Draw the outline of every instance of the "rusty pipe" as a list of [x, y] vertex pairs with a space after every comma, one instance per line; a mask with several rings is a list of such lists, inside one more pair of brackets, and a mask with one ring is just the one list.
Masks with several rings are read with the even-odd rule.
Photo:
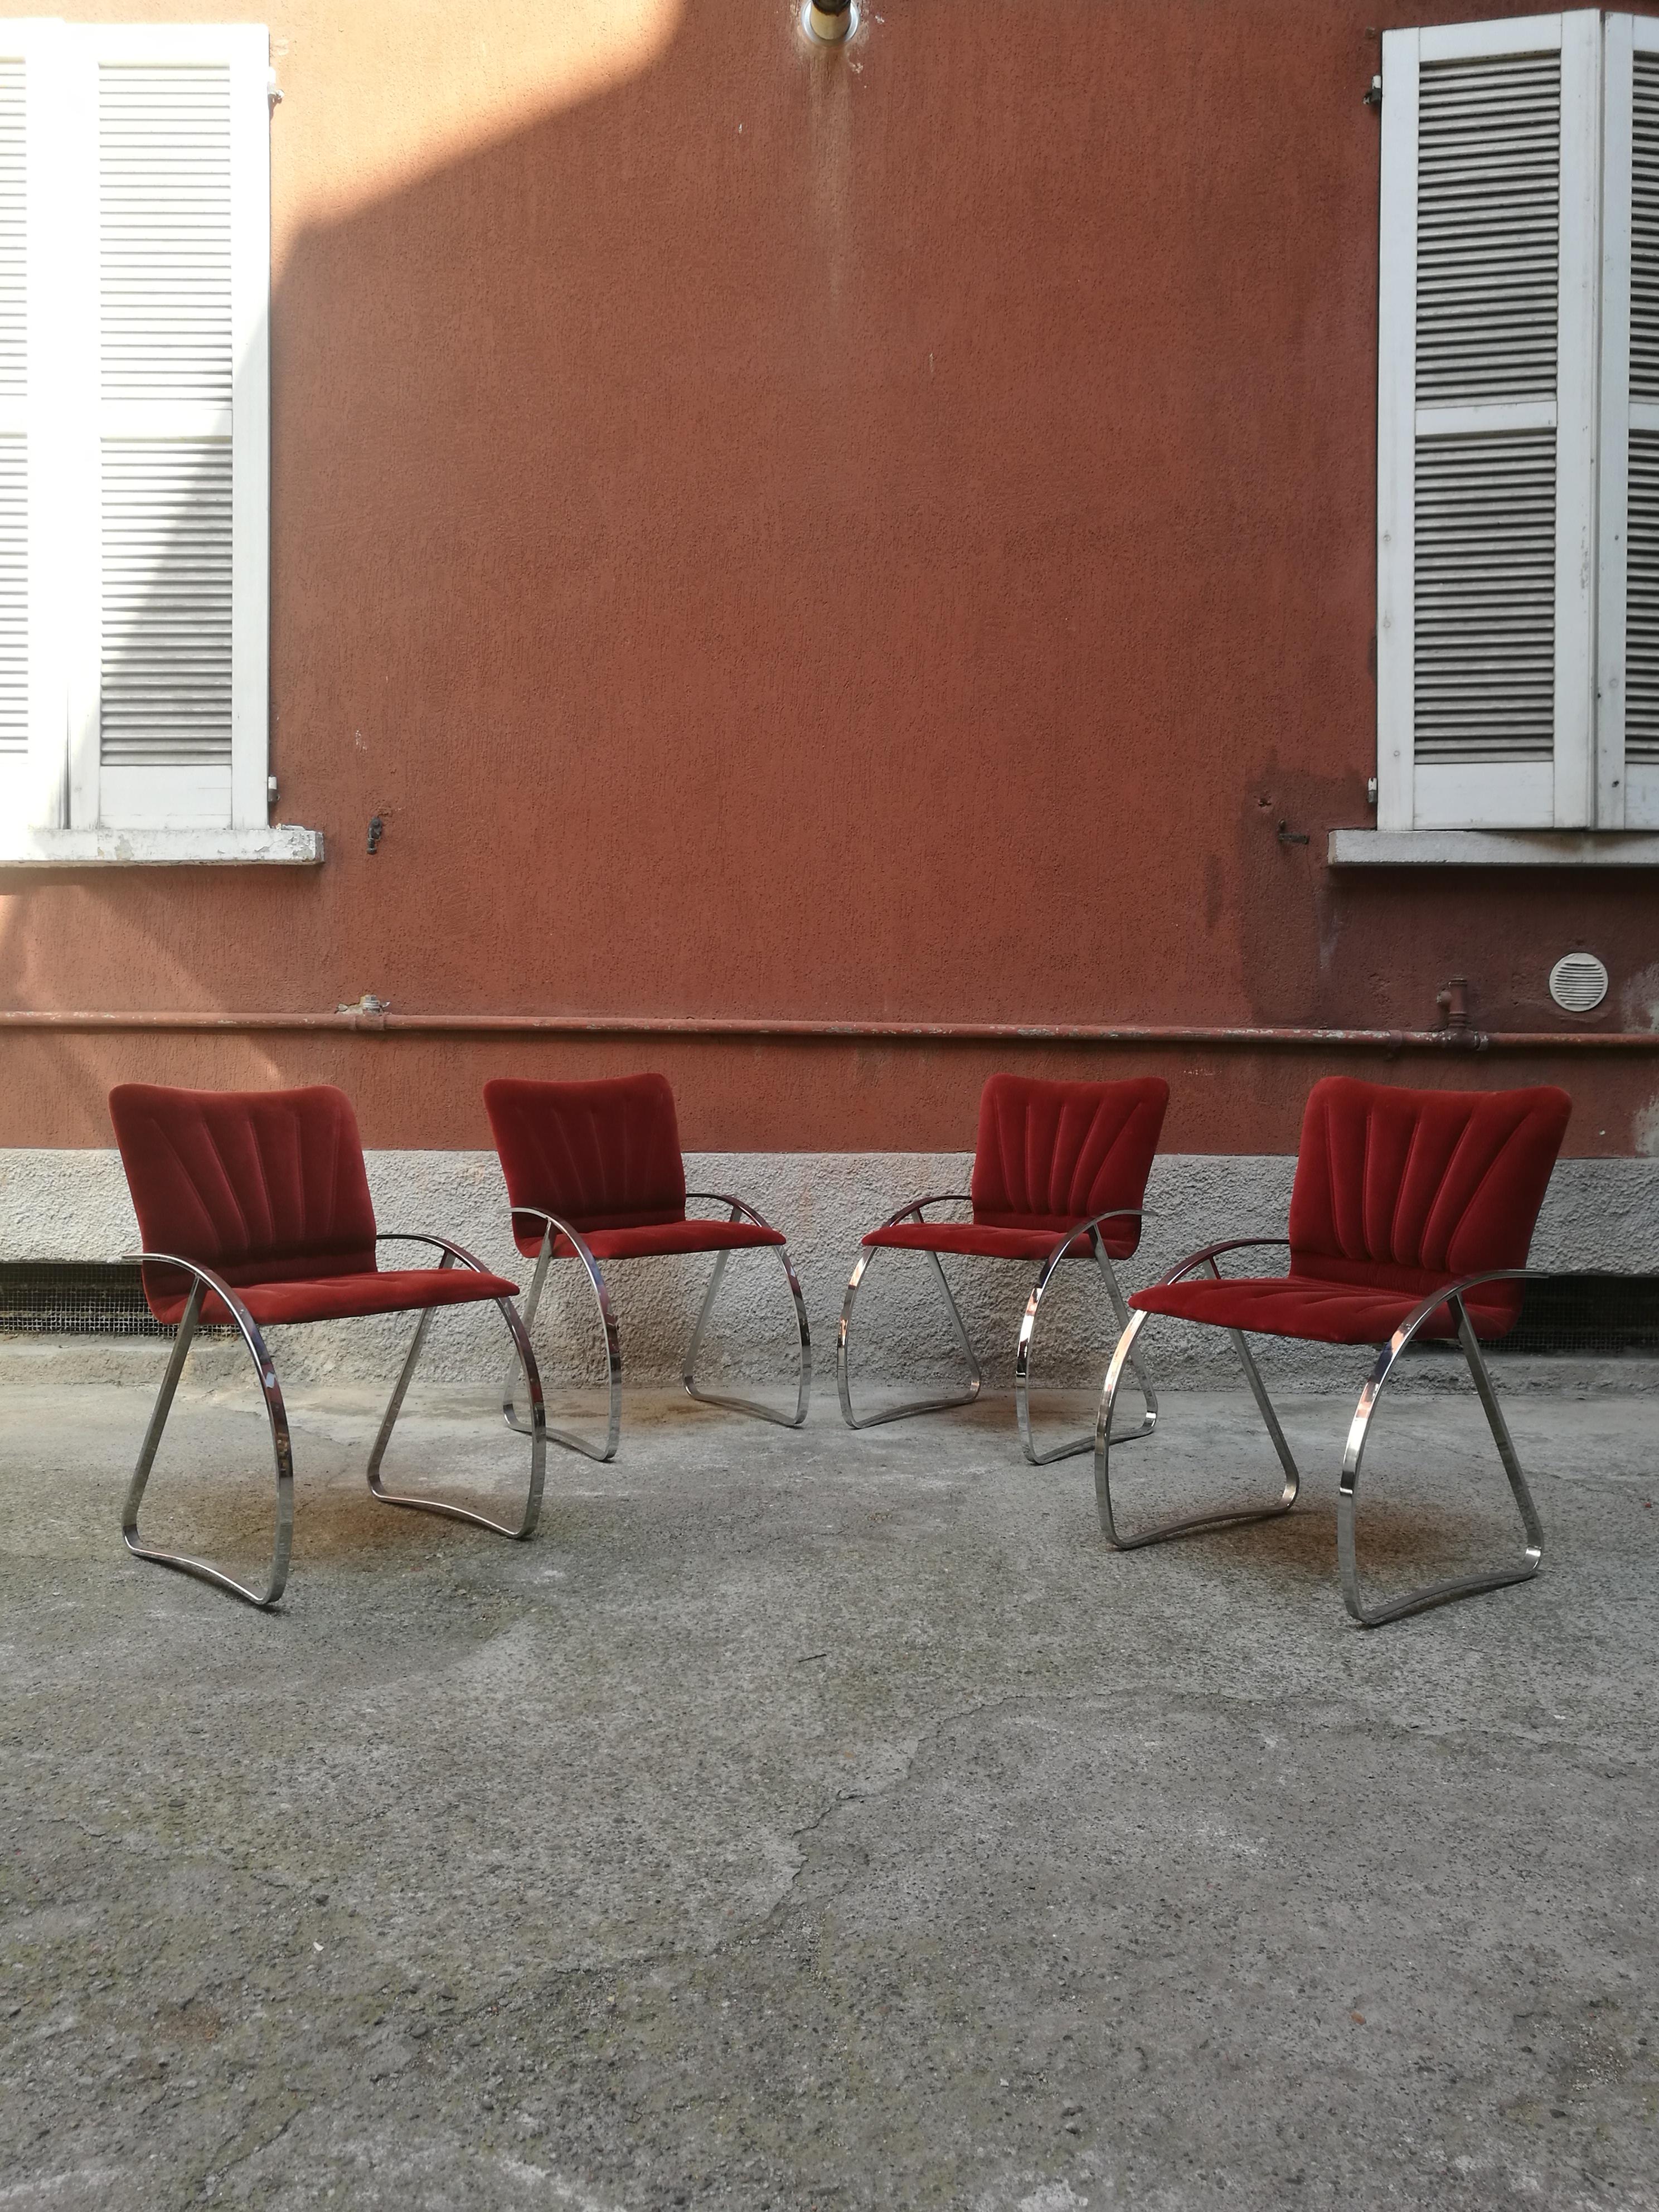
[[429, 1036], [617, 1036], [797, 1041], [1239, 1048], [1547, 1054], [1558, 1051], [1659, 1051], [1659, 1030], [1485, 1031], [1468, 1027], [1422, 1030], [1297, 1026], [965, 1022], [650, 1015], [346, 1012], [340, 1013], [0, 1010], [0, 1029], [91, 1032], [256, 1033], [270, 1032]]

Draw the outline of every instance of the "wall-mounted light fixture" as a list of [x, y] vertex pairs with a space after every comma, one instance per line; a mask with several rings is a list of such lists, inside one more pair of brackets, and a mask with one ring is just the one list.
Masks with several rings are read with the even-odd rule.
[[803, 0], [801, 21], [809, 35], [819, 42], [830, 44], [844, 42], [857, 27], [860, 15], [854, 0]]

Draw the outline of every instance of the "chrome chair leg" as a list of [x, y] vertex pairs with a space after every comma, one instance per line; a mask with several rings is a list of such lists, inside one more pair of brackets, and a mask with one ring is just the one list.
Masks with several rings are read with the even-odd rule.
[[[697, 1388], [694, 1377], [698, 1351], [731, 1254], [726, 1250], [719, 1253], [684, 1357], [682, 1378], [687, 1395], [699, 1402], [752, 1416], [788, 1428], [799, 1428], [805, 1419], [809, 1406], [811, 1379], [811, 1355], [808, 1319], [799, 1284], [785, 1246], [775, 1246], [784, 1269], [795, 1313], [799, 1342], [799, 1376], [797, 1401], [793, 1415], [780, 1413], [757, 1401], [712, 1394]], [[735, 1207], [731, 1217], [735, 1221], [742, 1217]]]
[[1521, 1565], [1447, 1580], [1424, 1587], [1382, 1605], [1367, 1607], [1362, 1596], [1357, 1559], [1357, 1496], [1360, 1467], [1371, 1422], [1383, 1387], [1423, 1316], [1416, 1316], [1384, 1348], [1362, 1391], [1349, 1431], [1342, 1461], [1338, 1501], [1338, 1546], [1342, 1592], [1347, 1610], [1357, 1623], [1370, 1628], [1455, 1599], [1530, 1579], [1538, 1571], [1543, 1552], [1543, 1531], [1515, 1445], [1462, 1297], [1449, 1298], [1462, 1349], [1524, 1528], [1527, 1541]]
[[[1019, 1433], [1025, 1458], [1034, 1466], [1041, 1466], [1091, 1451], [1096, 1441], [1092, 1431], [1042, 1451], [1036, 1448], [1032, 1437], [1029, 1401], [1031, 1345], [1041, 1303], [1062, 1255], [1051, 1255], [1039, 1270], [1030, 1293], [1021, 1326], [1015, 1361], [1015, 1390]], [[1097, 1231], [1089, 1232], [1094, 1256], [1113, 1307], [1121, 1335], [1129, 1326], [1130, 1317], [1115, 1273]], [[1129, 1364], [1143, 1401], [1144, 1413], [1140, 1425], [1115, 1439], [1122, 1443], [1151, 1435], [1157, 1425], [1158, 1400], [1140, 1364], [1132, 1355]]]
[[207, 1563], [190, 1556], [171, 1553], [143, 1543], [138, 1530], [139, 1510], [199, 1319], [208, 1283], [198, 1274], [192, 1287], [125, 1501], [122, 1520], [123, 1540], [132, 1555], [171, 1568], [211, 1584], [262, 1610], [274, 1608], [283, 1594], [289, 1570], [293, 1523], [293, 1470], [292, 1447], [283, 1397], [263, 1335], [233, 1297], [226, 1299], [255, 1365], [271, 1436], [276, 1485], [275, 1539], [270, 1571], [263, 1592], [247, 1586]]
[[[494, 1300], [508, 1330], [524, 1378], [530, 1412], [531, 1474], [525, 1512], [516, 1526], [443, 1500], [387, 1491], [380, 1481], [381, 1464], [428, 1333], [434, 1310], [422, 1313], [377, 1434], [368, 1467], [368, 1489], [380, 1502], [469, 1523], [520, 1540], [530, 1538], [538, 1521], [544, 1480], [547, 1429], [540, 1379], [528, 1334], [511, 1298]], [[439, 1267], [448, 1267], [453, 1260], [447, 1253]]]
[[1110, 1424], [1117, 1390], [1125, 1368], [1132, 1362], [1135, 1341], [1150, 1315], [1138, 1310], [1120, 1338], [1103, 1387], [1094, 1438], [1097, 1501], [1102, 1534], [1115, 1549], [1127, 1551], [1206, 1528], [1247, 1524], [1277, 1517], [1292, 1509], [1299, 1492], [1300, 1474], [1243, 1332], [1229, 1330], [1244, 1369], [1246, 1377], [1285, 1475], [1279, 1500], [1269, 1507], [1209, 1512], [1168, 1521], [1133, 1536], [1123, 1534], [1115, 1525], [1109, 1486]]
[[[604, 1464], [616, 1455], [620, 1434], [623, 1366], [618, 1329], [604, 1279], [585, 1242], [567, 1228], [562, 1231], [571, 1238], [592, 1291], [605, 1339], [608, 1380], [607, 1429], [604, 1445], [597, 1445], [575, 1434], [549, 1426], [544, 1431], [549, 1440]], [[526, 1338], [534, 1323], [550, 1264], [552, 1243], [561, 1229], [550, 1224], [544, 1234], [522, 1318]], [[518, 1433], [528, 1433], [528, 1425], [519, 1418], [516, 1403], [516, 1384], [521, 1362], [508, 1365], [503, 1389], [502, 1411], [506, 1425]]]
[[875, 1248], [861, 1247], [846, 1294], [838, 1329], [836, 1358], [838, 1394], [843, 1419], [849, 1429], [862, 1430], [912, 1416], [950, 1410], [974, 1403], [980, 1393], [983, 1376], [958, 1308], [951, 1293], [938, 1254], [928, 1253], [950, 1313], [954, 1330], [969, 1367], [969, 1383], [965, 1392], [953, 1396], [908, 1402], [878, 1413], [857, 1418], [852, 1407], [849, 1341], [850, 1322], [858, 1292]]

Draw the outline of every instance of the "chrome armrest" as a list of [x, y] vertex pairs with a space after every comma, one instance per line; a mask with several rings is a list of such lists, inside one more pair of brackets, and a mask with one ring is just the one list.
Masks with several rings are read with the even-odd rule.
[[479, 1273], [494, 1273], [467, 1249], [440, 1236], [423, 1232], [376, 1231], [376, 1243], [396, 1241], [420, 1243], [440, 1249], [445, 1256], [439, 1262], [440, 1268], [446, 1267], [454, 1261]]
[[1123, 1218], [1144, 1218], [1144, 1209], [1138, 1207], [1122, 1207], [1106, 1210], [1093, 1217], [1076, 1222], [1060, 1237], [1042, 1261], [1044, 1273], [1061, 1258], [1079, 1236], [1091, 1232], [1106, 1219]]
[[1176, 1283], [1196, 1267], [1208, 1263], [1218, 1278], [1220, 1271], [1213, 1267], [1213, 1262], [1219, 1255], [1237, 1249], [1271, 1247], [1289, 1249], [1289, 1238], [1283, 1237], [1237, 1238], [1218, 1243], [1194, 1251], [1158, 1279], [1159, 1285]]
[[156, 1252], [143, 1251], [122, 1255], [124, 1264], [168, 1266], [183, 1270], [197, 1279], [206, 1290], [220, 1298], [230, 1312], [237, 1327], [252, 1347], [257, 1347], [261, 1360], [268, 1364], [259, 1328], [238, 1294], [217, 1273], [180, 1255]]
[[597, 1264], [582, 1233], [562, 1218], [541, 1209], [515, 1206], [510, 1209], [514, 1224], [522, 1217], [545, 1224], [538, 1263], [550, 1260], [554, 1237], [561, 1235], [568, 1241], [592, 1279], [598, 1279]]
[[924, 1208], [931, 1205], [943, 1203], [973, 1203], [970, 1194], [960, 1193], [938, 1192], [921, 1196], [891, 1214], [878, 1225], [883, 1228], [893, 1226], [914, 1216], [920, 1221]]
[[1388, 1347], [1390, 1363], [1434, 1313], [1454, 1300], [1461, 1300], [1466, 1291], [1485, 1282], [1501, 1280], [1531, 1281], [1548, 1279], [1552, 1271], [1513, 1268], [1489, 1270], [1463, 1277], [1426, 1296], [1411, 1313], [1395, 1333]]
[[723, 1205], [730, 1208], [732, 1218], [744, 1218], [762, 1229], [771, 1231], [773, 1226], [758, 1211], [744, 1201], [728, 1194], [709, 1191], [687, 1191], [685, 1196], [688, 1202], [694, 1200]]

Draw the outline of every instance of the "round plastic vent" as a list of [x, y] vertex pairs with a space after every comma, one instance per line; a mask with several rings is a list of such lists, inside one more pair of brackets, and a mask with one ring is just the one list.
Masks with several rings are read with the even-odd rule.
[[1588, 951], [1574, 951], [1561, 957], [1552, 969], [1549, 980], [1550, 995], [1561, 1008], [1571, 1013], [1585, 1013], [1599, 1006], [1606, 997], [1610, 984], [1607, 971], [1600, 959]]

